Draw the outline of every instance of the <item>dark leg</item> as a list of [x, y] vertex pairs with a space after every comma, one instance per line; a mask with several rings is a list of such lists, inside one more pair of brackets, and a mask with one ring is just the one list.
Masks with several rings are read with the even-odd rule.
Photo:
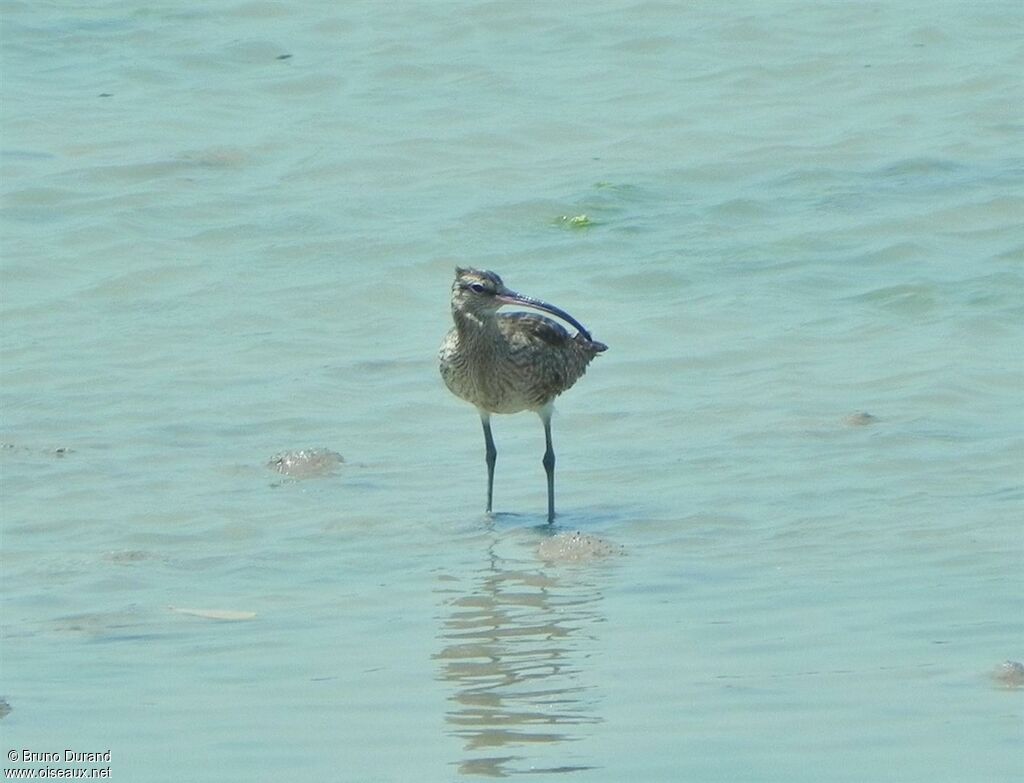
[[486, 450], [485, 457], [488, 470], [487, 503], [486, 509], [487, 513], [491, 513], [492, 509], [493, 490], [494, 470], [496, 462], [496, 450], [491, 431], [489, 414], [481, 413], [481, 419], [484, 433]]
[[555, 514], [554, 505], [554, 478], [555, 456], [552, 444], [551, 431], [551, 415], [550, 411], [542, 411], [540, 415], [544, 424], [546, 447], [542, 462], [546, 471], [548, 496], [548, 523], [553, 523]]

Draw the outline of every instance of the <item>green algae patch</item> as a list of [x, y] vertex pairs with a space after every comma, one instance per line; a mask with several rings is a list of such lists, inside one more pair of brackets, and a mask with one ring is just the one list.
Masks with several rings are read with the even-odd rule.
[[588, 229], [597, 223], [585, 214], [580, 214], [574, 216], [566, 215], [562, 215], [555, 219], [554, 223], [556, 226], [576, 230]]

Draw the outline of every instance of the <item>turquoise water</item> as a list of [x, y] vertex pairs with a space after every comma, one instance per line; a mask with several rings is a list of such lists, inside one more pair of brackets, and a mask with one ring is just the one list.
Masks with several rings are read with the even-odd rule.
[[[288, 3], [214, 1], [206, 4], [5, 2], [2, 31], [2, 641], [3, 749], [111, 751], [111, 779], [437, 781], [521, 774], [586, 781], [1013, 781], [1023, 773], [1022, 691], [990, 677], [1002, 660], [1024, 658], [1022, 485], [1024, 297], [1024, 52], [1020, 3]], [[443, 389], [434, 355], [449, 324], [448, 289], [455, 264], [495, 268], [513, 288], [564, 307], [611, 347], [557, 406], [558, 523], [546, 531], [542, 430], [535, 416], [497, 417], [496, 517], [485, 518], [483, 445], [476, 413]], [[581, 562], [544, 561], [537, 548], [550, 534], [577, 531], [606, 540], [615, 554]], [[334, 472], [298, 480], [266, 467], [276, 453], [314, 447], [345, 458]]]

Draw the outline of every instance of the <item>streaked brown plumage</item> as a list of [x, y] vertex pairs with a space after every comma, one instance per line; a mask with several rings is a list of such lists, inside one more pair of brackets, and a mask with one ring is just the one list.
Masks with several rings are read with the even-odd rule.
[[[494, 466], [496, 454], [490, 427], [490, 414], [495, 413], [514, 413], [526, 410], [536, 411], [544, 424], [547, 447], [543, 461], [548, 481], [548, 521], [554, 521], [553, 475], [555, 458], [551, 442], [550, 422], [554, 398], [571, 387], [585, 372], [590, 360], [608, 347], [592, 339], [588, 331], [567, 313], [545, 302], [509, 290], [497, 274], [484, 270], [458, 267], [452, 289], [451, 306], [455, 326], [446, 336], [439, 353], [441, 375], [449, 389], [456, 395], [477, 407], [484, 429], [488, 475], [487, 512], [492, 508]], [[578, 330], [573, 336], [560, 324], [544, 316], [519, 312], [498, 314], [498, 309], [505, 304], [519, 305], [547, 312], [568, 322]]]

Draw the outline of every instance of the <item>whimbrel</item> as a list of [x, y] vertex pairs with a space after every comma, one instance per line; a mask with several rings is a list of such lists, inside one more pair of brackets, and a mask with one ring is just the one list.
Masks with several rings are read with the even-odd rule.
[[[496, 453], [490, 422], [491, 414], [509, 414], [531, 409], [539, 415], [544, 427], [546, 447], [542, 462], [546, 472], [548, 496], [548, 523], [554, 520], [554, 474], [555, 458], [551, 435], [551, 420], [554, 398], [571, 387], [584, 373], [590, 361], [608, 346], [592, 339], [590, 333], [568, 313], [548, 303], [509, 290], [495, 272], [470, 268], [457, 268], [451, 291], [451, 308], [455, 325], [446, 336], [439, 353], [441, 375], [450, 391], [477, 407], [483, 427], [488, 474], [487, 513], [492, 511], [494, 472]], [[553, 315], [574, 326], [578, 333], [572, 335], [560, 324], [544, 316], [520, 312], [498, 314], [498, 309], [507, 304], [533, 308]]]

